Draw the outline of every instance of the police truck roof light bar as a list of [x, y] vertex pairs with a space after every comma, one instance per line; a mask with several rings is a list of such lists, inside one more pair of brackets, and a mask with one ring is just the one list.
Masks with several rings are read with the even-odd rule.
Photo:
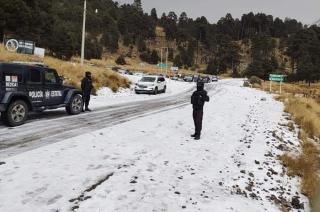
[[17, 61], [13, 61], [10, 63], [19, 64], [31, 65], [43, 67], [49, 67], [46, 65], [42, 62], [31, 62]]

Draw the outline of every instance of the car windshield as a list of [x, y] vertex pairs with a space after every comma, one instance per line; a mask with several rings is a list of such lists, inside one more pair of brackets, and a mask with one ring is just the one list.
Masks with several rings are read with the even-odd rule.
[[153, 82], [157, 79], [154, 77], [144, 77], [139, 81], [142, 82]]

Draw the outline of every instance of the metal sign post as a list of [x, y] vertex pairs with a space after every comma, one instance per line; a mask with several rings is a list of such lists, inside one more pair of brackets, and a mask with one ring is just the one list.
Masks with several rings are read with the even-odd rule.
[[286, 75], [282, 75], [270, 74], [269, 78], [270, 82], [270, 94], [272, 91], [272, 81], [279, 82], [280, 82], [280, 95], [282, 92], [282, 81], [283, 83], [285, 76], [286, 78]]

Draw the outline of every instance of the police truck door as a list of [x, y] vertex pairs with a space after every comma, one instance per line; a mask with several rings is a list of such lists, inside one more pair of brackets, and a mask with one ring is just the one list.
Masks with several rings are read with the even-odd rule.
[[62, 87], [59, 83], [59, 77], [54, 70], [50, 69], [46, 69], [44, 72], [44, 85], [45, 83], [44, 89], [45, 87], [44, 96], [46, 105], [56, 105], [63, 104], [63, 92]]
[[42, 107], [44, 98], [43, 100], [44, 95], [43, 92], [42, 73], [40, 69], [36, 67], [32, 67], [31, 69], [30, 67], [29, 75], [27, 78], [27, 84], [26, 88], [28, 93], [29, 98], [31, 99], [32, 105], [36, 107], [41, 105]]

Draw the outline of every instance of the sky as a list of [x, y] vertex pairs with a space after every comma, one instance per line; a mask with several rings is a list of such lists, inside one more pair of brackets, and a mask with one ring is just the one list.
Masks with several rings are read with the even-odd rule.
[[[164, 12], [175, 11], [178, 15], [182, 12], [185, 11], [189, 17], [195, 18], [197, 17], [204, 16], [212, 23], [216, 23], [220, 18], [225, 16], [227, 13], [231, 13], [234, 18], [241, 18], [242, 15], [251, 11], [255, 13], [261, 12], [272, 15], [275, 17], [279, 17], [283, 19], [287, 17], [296, 19], [304, 24], [312, 24], [320, 19], [320, 0], [142, 0], [144, 11], [149, 13], [152, 8], [156, 8], [159, 16]], [[120, 3], [132, 3], [134, 0], [116, 0]]]

